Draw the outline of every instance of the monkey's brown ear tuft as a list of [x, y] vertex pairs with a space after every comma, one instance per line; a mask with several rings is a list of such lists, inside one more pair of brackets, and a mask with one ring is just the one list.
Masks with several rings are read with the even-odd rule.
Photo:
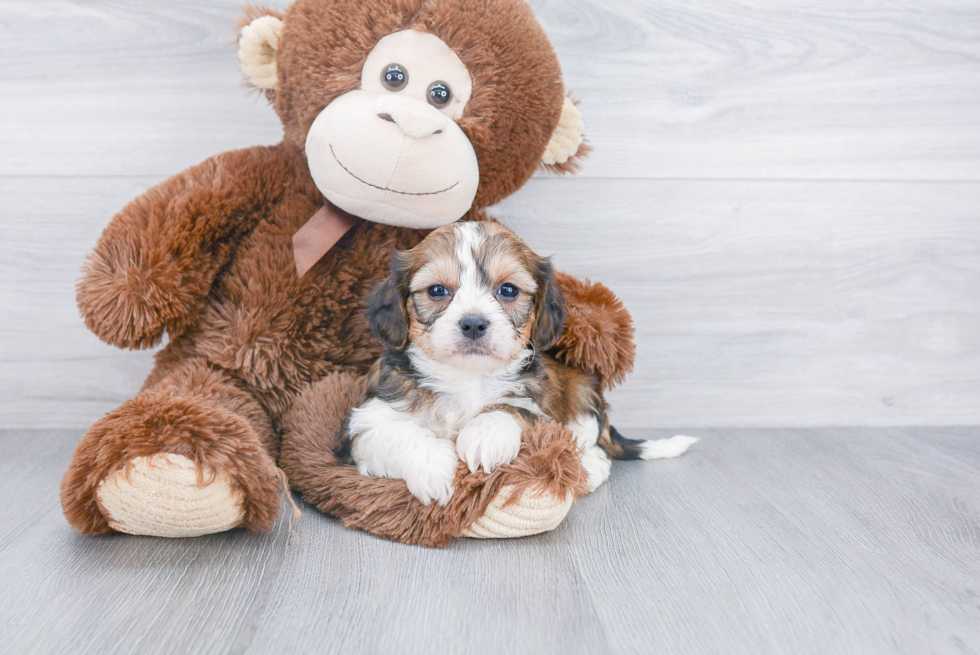
[[566, 97], [563, 101], [561, 116], [542, 157], [542, 166], [548, 171], [559, 175], [576, 172], [581, 166], [581, 162], [591, 150], [584, 136], [584, 124], [581, 113], [575, 103], [570, 97]]
[[238, 55], [240, 66], [247, 79], [247, 84], [265, 92], [271, 101], [277, 81], [276, 53], [279, 45], [283, 24], [281, 13], [264, 7], [246, 6], [245, 15], [239, 24]]

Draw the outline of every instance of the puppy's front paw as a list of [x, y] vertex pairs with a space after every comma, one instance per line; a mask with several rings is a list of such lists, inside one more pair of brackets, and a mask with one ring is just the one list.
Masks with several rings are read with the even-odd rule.
[[458, 462], [454, 444], [446, 439], [430, 438], [419, 452], [414, 465], [406, 472], [405, 479], [410, 492], [427, 506], [433, 501], [444, 506], [451, 498], [454, 492], [453, 482]]
[[492, 411], [478, 415], [461, 429], [456, 440], [456, 449], [460, 459], [467, 463], [470, 471], [475, 472], [482, 466], [487, 473], [491, 473], [499, 466], [511, 462], [519, 453], [521, 441], [521, 426], [513, 416], [503, 411]]

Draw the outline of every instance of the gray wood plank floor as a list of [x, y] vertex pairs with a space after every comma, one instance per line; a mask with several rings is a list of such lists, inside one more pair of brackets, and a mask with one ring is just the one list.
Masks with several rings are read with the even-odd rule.
[[575, 505], [566, 523], [552, 534], [512, 541], [461, 541], [442, 551], [392, 544], [345, 528], [308, 507], [291, 532], [284, 518], [268, 536], [237, 531], [199, 539], [170, 540], [119, 535], [97, 538], [75, 535], [61, 516], [56, 487], [80, 431], [0, 430], [0, 649], [5, 653], [451, 653], [976, 653], [980, 644], [980, 428], [710, 430], [688, 455], [673, 461], [616, 463], [610, 483]]

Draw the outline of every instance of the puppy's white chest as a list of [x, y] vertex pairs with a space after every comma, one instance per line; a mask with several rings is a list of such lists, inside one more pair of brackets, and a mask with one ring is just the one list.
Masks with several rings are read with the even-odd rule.
[[440, 437], [455, 440], [459, 430], [488, 406], [498, 403], [509, 397], [525, 395], [525, 386], [522, 371], [527, 359], [533, 356], [533, 351], [529, 349], [505, 367], [489, 373], [459, 368], [434, 361], [414, 346], [408, 349], [414, 366], [421, 375], [420, 386], [432, 394], [432, 401], [424, 408], [415, 411], [414, 419]]
[[502, 398], [516, 390], [515, 384], [501, 384], [495, 380], [473, 382], [454, 392], [445, 391], [437, 394], [434, 402], [425, 410], [420, 418], [425, 426], [441, 438], [455, 440], [460, 429], [483, 411], [486, 406], [501, 402]]

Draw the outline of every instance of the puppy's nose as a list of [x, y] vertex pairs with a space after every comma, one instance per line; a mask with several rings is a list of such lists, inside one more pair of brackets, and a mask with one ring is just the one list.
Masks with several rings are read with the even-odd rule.
[[462, 334], [471, 339], [476, 340], [484, 336], [489, 326], [489, 322], [484, 316], [478, 315], [464, 315], [459, 324]]

